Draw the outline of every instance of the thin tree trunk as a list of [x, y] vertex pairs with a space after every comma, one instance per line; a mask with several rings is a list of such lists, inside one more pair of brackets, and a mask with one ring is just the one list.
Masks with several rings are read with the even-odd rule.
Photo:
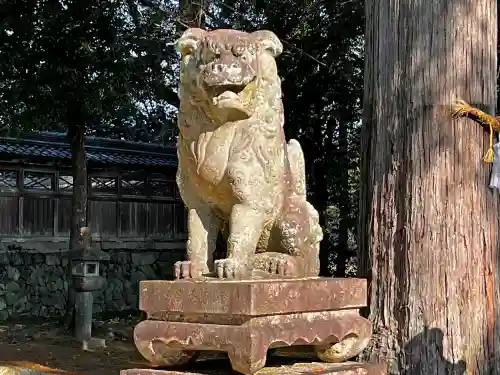
[[[80, 229], [87, 226], [87, 207], [88, 185], [87, 162], [85, 148], [85, 126], [70, 126], [68, 130], [68, 136], [70, 141], [72, 157], [73, 190], [72, 199], [72, 216], [70, 236], [70, 251], [76, 249], [80, 235]], [[75, 296], [71, 285], [68, 289], [68, 300], [65, 319], [65, 325], [69, 328], [73, 328], [74, 318], [74, 302]], [[68, 270], [68, 279], [71, 280], [71, 268], [69, 265]]]
[[180, 18], [181, 22], [184, 27], [194, 27], [203, 28], [205, 24], [205, 11], [208, 6], [208, 0], [179, 0]]
[[364, 121], [362, 151], [359, 241], [361, 275], [368, 277], [371, 285], [370, 315], [376, 335], [364, 355], [365, 360], [389, 359], [392, 374], [427, 375], [500, 374], [496, 351], [500, 349], [495, 296], [499, 284], [495, 277], [497, 264], [499, 219], [498, 192], [488, 189], [490, 166], [481, 160], [487, 148], [487, 136], [479, 126], [468, 120], [451, 121], [449, 106], [457, 96], [492, 113], [496, 102], [497, 4], [495, 0], [399, 0], [366, 0], [366, 27]]
[[80, 229], [87, 226], [87, 207], [88, 185], [87, 162], [85, 147], [85, 126], [76, 126], [71, 128], [69, 132], [72, 156], [73, 187], [72, 204], [72, 224], [70, 236], [70, 248], [75, 249], [80, 236]]
[[347, 141], [348, 132], [347, 131], [347, 121], [341, 120], [339, 125], [338, 144], [338, 165], [339, 173], [338, 186], [334, 187], [338, 190], [339, 200], [338, 198], [339, 215], [338, 236], [336, 269], [335, 276], [340, 277], [344, 277], [346, 274], [346, 269], [347, 263], [351, 254], [349, 249], [348, 238], [351, 212], [350, 205], [349, 172]]

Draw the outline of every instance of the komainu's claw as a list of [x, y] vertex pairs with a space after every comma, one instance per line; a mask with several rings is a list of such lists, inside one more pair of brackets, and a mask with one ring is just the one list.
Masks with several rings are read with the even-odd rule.
[[186, 279], [201, 278], [202, 274], [201, 267], [197, 267], [190, 261], [179, 261], [174, 264], [174, 273], [175, 279]]

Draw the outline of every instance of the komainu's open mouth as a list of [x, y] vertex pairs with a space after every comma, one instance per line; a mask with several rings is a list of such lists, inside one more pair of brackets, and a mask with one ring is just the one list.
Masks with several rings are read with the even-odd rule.
[[223, 81], [217, 84], [210, 85], [205, 82], [205, 90], [210, 98], [213, 109], [218, 113], [219, 119], [223, 119], [223, 121], [235, 121], [247, 119], [251, 116], [252, 110], [251, 104], [256, 78], [255, 76], [250, 79], [244, 79], [235, 84], [228, 80]]
[[244, 90], [247, 85], [245, 84], [238, 85], [234, 84], [230, 85], [223, 85], [212, 87], [214, 95], [214, 96], [218, 96], [224, 93], [225, 92], [232, 92], [236, 94], [240, 93]]
[[211, 85], [207, 85], [208, 89], [211, 94], [212, 98], [216, 98], [226, 96], [235, 97], [242, 93], [248, 85], [255, 81], [255, 78], [244, 83], [238, 84], [229, 84]]

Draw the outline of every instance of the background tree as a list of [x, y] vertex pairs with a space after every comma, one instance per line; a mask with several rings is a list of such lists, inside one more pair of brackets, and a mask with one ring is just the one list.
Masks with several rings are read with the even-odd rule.
[[493, 112], [496, 100], [496, 55], [497, 37], [496, 0], [478, 0], [474, 2], [443, 0], [415, 1], [366, 0], [366, 43], [364, 113], [361, 181], [360, 242], [361, 274], [371, 280], [370, 315], [376, 334], [364, 359], [389, 359], [393, 374], [487, 374], [500, 372], [496, 350], [500, 343], [495, 310], [498, 281], [495, 277], [499, 241], [498, 193], [488, 188], [490, 167], [480, 160], [487, 148], [487, 138], [480, 127], [465, 120], [451, 121], [450, 104], [458, 97]]
[[175, 67], [177, 59], [172, 43], [175, 39], [178, 9], [162, 1], [149, 1], [125, 0], [81, 3], [77, 1], [56, 2], [47, 0], [21, 2], [5, 1], [0, 12], [2, 19], [2, 32], [0, 36], [0, 46], [2, 53], [0, 79], [0, 115], [6, 124], [14, 128], [59, 130], [66, 131], [68, 126], [68, 103], [77, 103], [78, 110], [86, 115], [78, 123], [85, 122], [87, 133], [101, 136], [149, 141], [162, 132], [157, 127], [170, 128], [175, 118], [175, 108], [178, 104]]

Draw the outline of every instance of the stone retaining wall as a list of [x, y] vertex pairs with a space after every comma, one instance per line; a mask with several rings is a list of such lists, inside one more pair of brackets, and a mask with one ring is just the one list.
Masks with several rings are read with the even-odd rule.
[[[25, 245], [0, 251], [0, 320], [5, 320], [9, 318], [20, 318], [24, 316], [53, 317], [61, 316], [65, 313], [68, 286], [66, 275], [67, 260], [63, 251], [36, 251]], [[101, 264], [101, 275], [107, 278], [106, 290], [95, 292], [94, 312], [98, 313], [137, 309], [138, 305], [138, 282], [147, 279], [165, 279], [171, 277], [173, 263], [184, 258], [183, 243], [178, 243], [163, 249], [128, 249], [118, 248], [106, 250], [110, 255], [110, 261]]]

